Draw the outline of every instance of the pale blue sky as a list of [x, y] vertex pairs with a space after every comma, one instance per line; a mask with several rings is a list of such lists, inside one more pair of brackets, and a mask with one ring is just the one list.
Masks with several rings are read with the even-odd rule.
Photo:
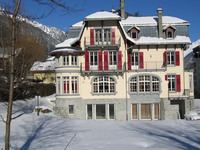
[[[157, 15], [157, 8], [162, 8], [163, 10], [163, 15], [165, 15], [177, 17], [187, 21], [190, 23], [189, 32], [192, 43], [193, 42], [199, 39], [200, 39], [200, 0], [125, 0], [125, 11], [131, 13], [133, 13], [139, 11], [139, 13], [143, 16], [152, 16]], [[53, 26], [65, 31], [68, 31], [70, 26], [80, 21], [86, 16], [98, 11], [103, 10], [110, 11], [113, 9], [119, 9], [120, 7], [120, 0], [66, 0], [67, 4], [69, 4], [73, 6], [78, 9], [83, 9], [80, 11], [65, 15], [62, 14], [64, 14], [61, 10], [57, 9], [48, 17], [44, 19], [38, 20], [37, 21], [41, 23], [49, 26]], [[47, 10], [43, 7], [38, 8], [31, 0], [25, 0], [25, 2], [21, 5], [27, 9], [25, 10], [34, 13], [45, 11]]]

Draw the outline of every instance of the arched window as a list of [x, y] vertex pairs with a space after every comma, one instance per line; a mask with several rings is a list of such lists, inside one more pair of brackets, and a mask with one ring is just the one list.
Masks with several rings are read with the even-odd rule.
[[97, 77], [93, 79], [93, 93], [114, 93], [115, 91], [115, 80], [111, 77], [107, 77], [103, 76], [101, 77]]
[[158, 93], [160, 90], [160, 81], [158, 77], [151, 75], [138, 75], [140, 76], [135, 76], [130, 78], [129, 83], [129, 92], [132, 93]]

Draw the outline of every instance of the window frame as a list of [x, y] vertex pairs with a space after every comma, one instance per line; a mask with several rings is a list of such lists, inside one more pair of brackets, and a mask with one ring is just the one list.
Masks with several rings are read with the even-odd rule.
[[91, 94], [96, 95], [112, 95], [116, 94], [116, 79], [114, 77], [110, 76], [96, 76], [98, 77], [93, 77], [91, 84], [92, 85]]
[[76, 55], [71, 55], [71, 66], [78, 66], [78, 56]]
[[69, 66], [69, 55], [64, 55], [66, 56], [62, 56], [62, 65], [65, 66]]
[[[167, 66], [175, 66], [176, 64], [176, 55], [174, 50], [168, 50], [167, 53]], [[172, 62], [172, 57], [174, 59]], [[169, 61], [168, 59], [169, 57]], [[173, 55], [172, 56], [172, 54], [173, 54]]]
[[61, 77], [59, 76], [57, 77], [56, 78], [56, 92], [57, 94], [61, 94]]
[[[78, 76], [72, 76], [71, 79], [71, 94], [78, 94], [79, 91], [78, 88], [79, 90], [78, 85]], [[77, 89], [76, 90], [76, 88], [77, 88]]]
[[[151, 74], [140, 74], [138, 75], [134, 75], [130, 77], [128, 83], [129, 89], [129, 93], [130, 95], [135, 94], [156, 94], [161, 93], [161, 80], [159, 76]], [[155, 82], [158, 87], [157, 86], [157, 90], [153, 90], [153, 84], [155, 84]], [[144, 89], [140, 90], [140, 86], [143, 85]], [[146, 80], [145, 76], [147, 77], [148, 75], [149, 80]], [[147, 87], [151, 89], [150, 90], [146, 90], [147, 86], [149, 86]], [[138, 79], [141, 77], [143, 77], [143, 80]], [[158, 79], [156, 80], [158, 81], [153, 81], [154, 78]], [[134, 77], [135, 79], [133, 82]]]
[[113, 51], [114, 50], [109, 50], [108, 53], [108, 66], [109, 70], [115, 69], [113, 70], [117, 69], [118, 59], [118, 52], [117, 54], [118, 51], [117, 50]]
[[[177, 91], [176, 86], [177, 85], [176, 82], [176, 75], [174, 74], [169, 74], [167, 75], [168, 85], [168, 90], [171, 94], [172, 93]], [[173, 86], [173, 82], [174, 84], [174, 89]]]
[[106, 44], [108, 44], [106, 45], [111, 44], [112, 36], [112, 32], [110, 27], [104, 27], [103, 29], [101, 28], [94, 28], [94, 40], [96, 45]]

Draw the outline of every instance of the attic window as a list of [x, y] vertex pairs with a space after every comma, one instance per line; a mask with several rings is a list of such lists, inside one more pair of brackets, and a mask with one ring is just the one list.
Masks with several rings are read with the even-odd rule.
[[138, 39], [139, 29], [137, 27], [133, 27], [130, 31], [130, 37], [134, 39]]
[[175, 28], [171, 26], [167, 27], [165, 30], [166, 38], [169, 39], [173, 39], [174, 38]]

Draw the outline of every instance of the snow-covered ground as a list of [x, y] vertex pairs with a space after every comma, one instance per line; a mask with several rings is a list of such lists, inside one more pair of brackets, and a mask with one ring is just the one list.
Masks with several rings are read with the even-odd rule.
[[[188, 121], [184, 120], [168, 121], [124, 121], [120, 122], [116, 121], [104, 121], [84, 120], [64, 119], [56, 116], [52, 113], [48, 114], [40, 114], [39, 116], [33, 111], [37, 103], [35, 99], [25, 101], [18, 101], [14, 103], [13, 110], [14, 111], [11, 130], [11, 150], [63, 150], [96, 150], [100, 149], [105, 150], [141, 150], [145, 149], [152, 150], [175, 150], [179, 149], [181, 150], [185, 149], [193, 150], [200, 149], [200, 121]], [[52, 109], [54, 104], [49, 101], [55, 99], [55, 94], [41, 99], [40, 105], [45, 106]], [[5, 124], [0, 120], [0, 149], [5, 147], [4, 146]], [[6, 115], [6, 108], [4, 104], [0, 102], [0, 113], [5, 119]]]

